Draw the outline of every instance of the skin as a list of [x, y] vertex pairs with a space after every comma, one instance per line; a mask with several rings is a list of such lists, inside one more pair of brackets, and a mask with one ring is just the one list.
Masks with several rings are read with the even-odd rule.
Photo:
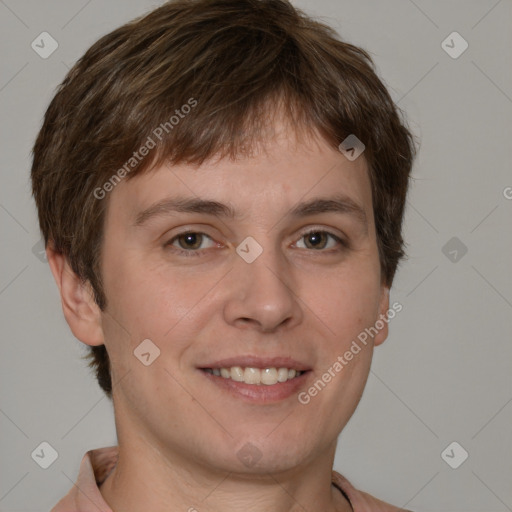
[[[389, 309], [389, 289], [382, 283], [373, 215], [370, 183], [364, 154], [352, 162], [317, 136], [301, 144], [289, 129], [278, 125], [275, 135], [251, 158], [212, 160], [200, 166], [164, 166], [120, 183], [109, 195], [102, 254], [102, 272], [108, 305], [102, 313], [94, 303], [89, 285], [81, 285], [62, 256], [47, 248], [50, 265], [61, 292], [64, 314], [75, 336], [87, 345], [105, 344], [112, 360], [113, 399], [120, 454], [119, 463], [100, 490], [113, 511], [218, 511], [285, 512], [303, 510], [350, 511], [350, 504], [330, 482], [337, 438], [358, 405], [368, 376], [374, 347], [387, 339], [387, 325], [305, 406], [298, 401], [297, 393], [276, 403], [256, 404], [232, 396], [210, 382], [196, 366], [235, 355], [289, 356], [312, 365], [307, 383], [300, 391], [307, 390], [348, 348], [364, 329], [371, 326]], [[240, 215], [235, 220], [202, 213], [168, 213], [153, 217], [138, 227], [134, 225], [138, 213], [162, 199], [178, 195], [219, 201], [233, 207]], [[318, 197], [331, 198], [335, 193], [347, 196], [366, 212], [366, 226], [352, 213], [325, 212], [300, 218], [287, 215], [297, 203]], [[132, 353], [144, 338], [159, 346], [161, 356], [145, 367]], [[249, 235], [261, 245], [263, 253], [249, 265], [234, 250]], [[254, 467], [246, 467], [236, 454], [248, 441], [257, 447], [262, 456]], [[348, 242], [348, 249], [329, 236], [313, 239], [303, 235], [310, 229], [329, 232]], [[184, 231], [209, 235], [196, 242], [176, 237]], [[196, 255], [188, 256], [179, 252], [193, 246]]]

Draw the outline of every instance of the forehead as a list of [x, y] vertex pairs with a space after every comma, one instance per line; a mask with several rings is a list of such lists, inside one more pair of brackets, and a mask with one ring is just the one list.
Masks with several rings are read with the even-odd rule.
[[230, 205], [237, 214], [260, 217], [273, 214], [282, 215], [283, 211], [293, 209], [294, 205], [315, 197], [343, 196], [361, 207], [371, 218], [371, 189], [366, 160], [363, 154], [352, 162], [321, 138], [312, 134], [309, 138], [299, 137], [285, 125], [277, 125], [264, 143], [255, 144], [250, 155], [239, 156], [235, 159], [215, 157], [199, 165], [184, 164], [159, 166], [120, 183], [113, 192], [110, 199], [113, 212], [123, 215], [132, 222], [136, 222], [139, 214], [152, 205], [169, 198], [207, 199]]

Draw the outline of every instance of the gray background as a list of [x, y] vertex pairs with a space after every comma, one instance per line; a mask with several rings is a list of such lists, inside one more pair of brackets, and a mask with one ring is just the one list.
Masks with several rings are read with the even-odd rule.
[[[397, 0], [297, 0], [293, 3], [334, 26], [343, 38], [370, 51], [395, 101], [406, 111], [412, 129], [422, 140], [407, 208], [405, 228], [409, 259], [402, 264], [390, 298], [403, 304], [403, 311], [392, 321], [389, 339], [377, 351], [361, 405], [340, 437], [335, 467], [352, 481], [354, 485], [386, 501], [418, 511], [512, 511], [512, 272], [512, 216], [511, 130], [512, 120], [512, 4], [510, 0], [453, 1]], [[0, 284], [0, 312], [2, 325], [0, 415], [0, 511], [47, 511], [68, 491], [76, 477], [81, 458], [87, 449], [117, 444], [111, 406], [81, 359], [86, 347], [73, 338], [62, 315], [58, 292], [47, 265], [32, 250], [40, 238], [29, 186], [30, 150], [49, 100], [68, 69], [98, 37], [159, 4], [154, 1], [0, 0], [1, 73], [0, 98], [2, 133], [0, 212], [2, 249]], [[60, 455], [53, 465], [43, 471], [30, 456], [43, 440], [49, 442]], [[42, 59], [30, 46], [42, 31], [48, 31], [60, 46], [48, 59]], [[458, 469], [453, 469], [440, 457], [443, 450], [456, 440], [470, 455]], [[467, 50], [454, 60], [440, 44], [455, 30], [470, 44]], [[453, 236], [458, 238], [446, 248], [442, 249]]]

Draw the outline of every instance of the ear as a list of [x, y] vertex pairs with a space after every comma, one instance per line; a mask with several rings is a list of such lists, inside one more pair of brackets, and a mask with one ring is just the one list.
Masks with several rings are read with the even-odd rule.
[[87, 345], [96, 346], [104, 344], [104, 338], [101, 323], [101, 310], [94, 301], [92, 289], [89, 283], [84, 283], [75, 273], [70, 266], [65, 256], [55, 251], [50, 243], [46, 249], [47, 257], [52, 273], [60, 291], [63, 313], [70, 328], [75, 337]]
[[381, 324], [384, 324], [377, 334], [374, 339], [374, 346], [378, 346], [382, 344], [387, 338], [388, 334], [388, 320], [387, 313], [389, 309], [389, 287], [382, 285], [381, 288], [381, 295], [379, 303], [379, 315], [376, 321], [376, 327], [379, 328]]

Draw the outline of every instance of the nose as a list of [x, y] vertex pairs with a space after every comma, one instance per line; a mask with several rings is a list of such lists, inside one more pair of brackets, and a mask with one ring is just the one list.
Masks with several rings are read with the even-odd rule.
[[258, 258], [249, 264], [242, 257], [236, 256], [233, 270], [230, 274], [229, 290], [224, 307], [224, 318], [228, 324], [245, 329], [253, 328], [261, 332], [273, 332], [285, 326], [289, 329], [302, 321], [303, 313], [300, 300], [296, 294], [293, 273], [283, 255], [276, 251], [264, 249]]

